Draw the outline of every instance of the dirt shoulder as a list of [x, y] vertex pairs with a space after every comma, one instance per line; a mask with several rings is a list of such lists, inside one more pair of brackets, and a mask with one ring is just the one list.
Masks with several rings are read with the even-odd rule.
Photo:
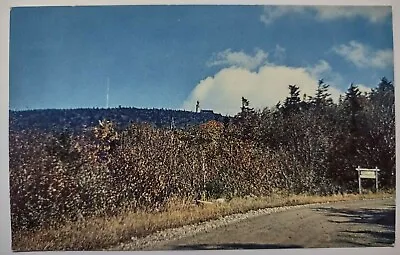
[[197, 250], [212, 249], [259, 249], [274, 248], [353, 247], [392, 246], [395, 239], [395, 198], [387, 199], [340, 202], [327, 204], [295, 206], [282, 208], [269, 208], [258, 214], [254, 213], [247, 217], [242, 216], [236, 219], [234, 215], [229, 219], [203, 223], [196, 226], [188, 226], [178, 229], [160, 232], [143, 240], [134, 240], [130, 243], [114, 248], [120, 250], [184, 250], [193, 249]]

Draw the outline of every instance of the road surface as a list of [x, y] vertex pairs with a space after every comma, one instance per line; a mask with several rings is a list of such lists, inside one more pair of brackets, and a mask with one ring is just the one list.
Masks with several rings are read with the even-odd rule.
[[354, 201], [315, 205], [308, 207], [290, 209], [285, 211], [258, 216], [193, 235], [170, 241], [162, 241], [145, 248], [145, 250], [194, 250], [217, 249], [256, 249], [279, 248], [293, 248], [368, 247], [393, 246], [395, 238], [395, 198], [390, 199]]

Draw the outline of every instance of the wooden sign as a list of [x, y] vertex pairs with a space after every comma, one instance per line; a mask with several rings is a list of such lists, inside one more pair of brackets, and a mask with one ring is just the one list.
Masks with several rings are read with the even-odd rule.
[[358, 172], [359, 192], [361, 195], [362, 191], [361, 179], [375, 179], [375, 183], [376, 193], [378, 190], [378, 174], [380, 170], [376, 167], [377, 168], [373, 169], [362, 168], [359, 167], [355, 169], [358, 171]]
[[373, 170], [361, 170], [360, 173], [360, 178], [369, 179], [376, 179], [377, 171]]

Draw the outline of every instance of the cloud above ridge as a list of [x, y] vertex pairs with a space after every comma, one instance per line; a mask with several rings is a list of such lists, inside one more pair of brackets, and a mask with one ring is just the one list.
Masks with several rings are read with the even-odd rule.
[[346, 44], [342, 44], [338, 46], [333, 47], [334, 52], [342, 57], [356, 66], [360, 68], [377, 68], [381, 69], [387, 67], [393, 66], [393, 49], [379, 49], [375, 50], [368, 46], [359, 42], [353, 40]]
[[[183, 104], [182, 108], [188, 110], [195, 110], [196, 100], [200, 100], [200, 108], [205, 109], [211, 109], [219, 113], [233, 116], [240, 111], [241, 101], [242, 96], [249, 99], [252, 108], [261, 109], [265, 107], [271, 107], [282, 101], [287, 97], [289, 92], [288, 85], [295, 84], [300, 87], [301, 95], [306, 94], [307, 96], [314, 95], [317, 87], [318, 81], [321, 76], [328, 77], [335, 77], [335, 74], [328, 62], [324, 60], [320, 60], [316, 65], [307, 67], [295, 67], [266, 63], [258, 67], [258, 70], [254, 70], [256, 66], [255, 63], [262, 63], [254, 60], [254, 64], [248, 64], [251, 62], [242, 61], [243, 65], [238, 65], [238, 62], [232, 61], [230, 66], [224, 67], [214, 75], [205, 78], [197, 84]], [[337, 100], [342, 92], [334, 86], [330, 86], [330, 92], [333, 99]], [[247, 59], [251, 57], [242, 52], [241, 59]], [[230, 53], [233, 51], [224, 51], [223, 54]], [[228, 61], [220, 61], [227, 65]]]
[[260, 49], [256, 49], [254, 55], [252, 56], [241, 51], [232, 51], [232, 49], [227, 49], [223, 51], [216, 54], [207, 62], [207, 66], [211, 67], [214, 66], [233, 66], [241, 68], [245, 68], [251, 70], [255, 69], [261, 65], [268, 63], [267, 60], [269, 54]]
[[352, 19], [358, 17], [366, 19], [372, 23], [376, 23], [383, 22], [387, 17], [391, 15], [391, 7], [387, 6], [265, 6], [262, 13], [260, 17], [260, 21], [267, 25], [269, 25], [275, 21], [282, 17], [293, 13], [302, 14], [308, 14], [313, 18], [318, 21], [328, 21], [340, 19]]

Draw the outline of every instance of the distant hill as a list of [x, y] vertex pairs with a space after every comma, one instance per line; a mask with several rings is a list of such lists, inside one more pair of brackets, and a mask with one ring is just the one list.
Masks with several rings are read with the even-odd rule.
[[145, 109], [130, 107], [119, 107], [117, 108], [90, 108], [68, 109], [43, 109], [37, 110], [9, 111], [10, 126], [10, 130], [36, 129], [46, 131], [61, 131], [67, 129], [73, 132], [77, 132], [81, 131], [85, 128], [89, 128], [98, 125], [98, 121], [104, 119], [110, 120], [116, 123], [121, 128], [125, 127], [131, 123], [145, 122], [161, 128], [168, 128], [172, 125], [176, 128], [183, 128], [203, 123], [212, 120], [223, 121], [225, 117], [220, 114], [216, 114], [209, 110], [198, 113], [189, 111], [162, 109]]

